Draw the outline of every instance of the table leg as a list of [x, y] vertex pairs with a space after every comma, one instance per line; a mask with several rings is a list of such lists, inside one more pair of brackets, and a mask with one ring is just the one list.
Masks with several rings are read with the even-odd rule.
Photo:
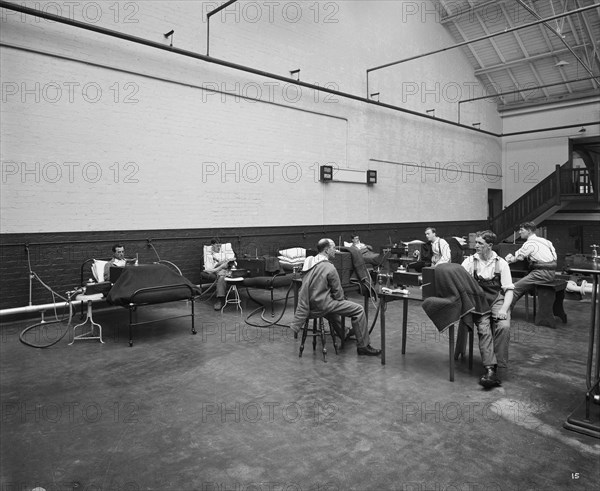
[[381, 364], [385, 366], [385, 317], [386, 303], [383, 297], [384, 296], [380, 296], [379, 302], [380, 316], [380, 323], [381, 345]]
[[450, 374], [450, 381], [454, 381], [454, 328], [454, 324], [452, 324], [449, 328], [449, 356], [450, 362], [449, 360], [450, 366], [449, 365]]
[[404, 355], [406, 351], [407, 328], [408, 306], [408, 299], [407, 297], [403, 299], [403, 310], [402, 333], [402, 354]]
[[293, 283], [294, 307], [294, 312], [296, 311], [298, 303], [298, 298], [299, 286], [297, 282], [295, 280]]

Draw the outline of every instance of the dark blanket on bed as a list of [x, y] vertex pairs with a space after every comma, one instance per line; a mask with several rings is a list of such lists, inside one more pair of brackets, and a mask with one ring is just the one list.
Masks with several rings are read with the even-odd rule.
[[447, 263], [438, 265], [435, 269], [435, 288], [438, 296], [426, 298], [423, 302], [422, 307], [426, 314], [433, 322], [440, 332], [462, 319], [471, 329], [473, 325], [472, 315], [488, 313], [490, 308], [483, 291], [475, 279], [459, 264]]
[[135, 292], [141, 289], [152, 287], [163, 287], [171, 285], [180, 285], [175, 287], [157, 291], [145, 292], [135, 296], [134, 300], [137, 305], [145, 304], [162, 303], [190, 298], [192, 294], [187, 285], [192, 288], [193, 294], [200, 294], [200, 290], [187, 279], [163, 264], [146, 264], [126, 267], [111, 289], [107, 297], [107, 303], [114, 305], [128, 307]]

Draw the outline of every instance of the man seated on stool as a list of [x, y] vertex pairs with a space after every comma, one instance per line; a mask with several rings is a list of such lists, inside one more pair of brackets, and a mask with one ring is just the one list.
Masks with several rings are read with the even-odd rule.
[[492, 249], [497, 237], [491, 230], [476, 232], [476, 253], [463, 261], [462, 265], [465, 270], [474, 277], [481, 287], [491, 308], [491, 312], [486, 314], [473, 316], [477, 329], [481, 358], [486, 371], [480, 379], [479, 384], [486, 388], [490, 388], [501, 385], [501, 381], [497, 374], [497, 368], [507, 369], [510, 334], [510, 308], [513, 297], [513, 291], [514, 287], [508, 263], [497, 255]]
[[205, 262], [203, 274], [208, 280], [216, 282], [216, 294], [217, 300], [214, 306], [214, 310], [219, 310], [224, 306], [226, 291], [226, 283], [225, 278], [231, 276], [231, 269], [235, 262], [231, 259], [221, 259], [221, 244], [215, 239], [211, 239], [211, 252], [204, 257]]
[[137, 263], [137, 259], [125, 259], [125, 250], [122, 244], [118, 243], [118, 244], [113, 245], [112, 249], [113, 253], [113, 257], [105, 264], [104, 269], [104, 281], [108, 281], [110, 277], [110, 267], [123, 267]]
[[357, 351], [359, 355], [378, 356], [382, 351], [371, 347], [365, 311], [361, 305], [344, 299], [344, 294], [338, 272], [329, 259], [335, 256], [336, 250], [333, 240], [324, 238], [319, 241], [317, 247], [318, 255], [307, 258], [303, 267], [303, 279], [298, 298], [298, 305], [290, 327], [296, 334], [303, 328], [305, 321], [310, 317], [325, 317], [332, 328], [339, 332], [340, 326], [340, 316], [351, 317], [357, 340]]
[[519, 298], [529, 291], [533, 289], [536, 284], [551, 283], [555, 280], [555, 272], [557, 265], [557, 256], [553, 243], [534, 234], [537, 228], [534, 222], [526, 222], [519, 225], [519, 235], [526, 241], [520, 249], [516, 251], [514, 255], [510, 254], [506, 255], [506, 262], [511, 263], [526, 259], [529, 261], [529, 266], [532, 271], [527, 275], [517, 281], [514, 287], [514, 293], [512, 303], [514, 307]]

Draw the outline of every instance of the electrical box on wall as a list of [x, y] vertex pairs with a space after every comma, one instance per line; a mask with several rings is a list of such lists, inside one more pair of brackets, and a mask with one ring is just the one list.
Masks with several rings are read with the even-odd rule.
[[333, 179], [333, 166], [329, 166], [323, 165], [321, 166], [320, 167], [320, 180], [321, 182], [325, 182], [332, 181]]

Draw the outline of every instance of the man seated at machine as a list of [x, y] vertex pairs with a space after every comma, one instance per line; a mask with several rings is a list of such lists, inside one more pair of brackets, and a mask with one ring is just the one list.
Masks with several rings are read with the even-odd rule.
[[358, 234], [353, 234], [351, 237], [351, 242], [344, 242], [344, 250], [350, 252], [354, 271], [359, 280], [370, 284], [370, 277], [367, 265], [371, 265], [377, 268], [381, 266], [384, 258], [381, 254], [373, 252], [372, 247], [361, 242]]
[[318, 255], [306, 259], [303, 268], [303, 279], [298, 298], [298, 305], [292, 322], [290, 326], [295, 333], [299, 332], [310, 317], [323, 317], [327, 319], [332, 329], [340, 333], [340, 316], [350, 317], [357, 341], [357, 355], [376, 356], [381, 354], [381, 350], [371, 347], [368, 327], [365, 312], [362, 306], [356, 303], [345, 299], [343, 290], [338, 272], [330, 260], [336, 255], [336, 248], [333, 240], [325, 238], [318, 242], [317, 247]]
[[508, 254], [505, 259], [509, 264], [518, 261], [525, 260], [529, 261], [530, 272], [524, 277], [520, 279], [515, 283], [513, 300], [512, 301], [513, 307], [520, 298], [526, 293], [534, 288], [536, 284], [541, 284], [552, 283], [555, 278], [555, 271], [557, 267], [557, 254], [552, 242], [535, 234], [537, 228], [534, 222], [526, 222], [519, 225], [518, 231], [522, 239], [525, 239], [525, 243], [514, 254]]
[[138, 262], [137, 258], [129, 259], [125, 259], [125, 250], [123, 245], [119, 243], [112, 246], [113, 256], [105, 265], [104, 268], [104, 281], [109, 281], [110, 277], [110, 268], [117, 267], [122, 268], [128, 265], [138, 264], [136, 263]]
[[217, 300], [214, 306], [214, 310], [219, 310], [224, 306], [226, 291], [226, 283], [225, 278], [231, 276], [231, 270], [235, 263], [235, 255], [232, 250], [227, 250], [216, 239], [212, 239], [210, 246], [204, 255], [204, 270], [201, 274], [201, 279], [215, 282], [216, 286], [216, 294]]

